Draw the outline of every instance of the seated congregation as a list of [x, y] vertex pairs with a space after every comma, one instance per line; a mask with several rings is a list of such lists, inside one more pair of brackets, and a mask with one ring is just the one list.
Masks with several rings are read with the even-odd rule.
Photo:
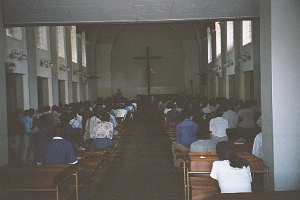
[[[260, 113], [255, 101], [249, 100], [244, 102], [240, 100], [233, 102], [225, 98], [207, 99], [186, 99], [183, 101], [179, 99], [174, 99], [160, 102], [159, 107], [165, 116], [166, 130], [172, 142], [172, 148], [174, 163], [174, 167], [184, 170], [184, 175], [185, 198], [202, 199], [212, 196], [219, 193], [240, 193], [259, 192], [264, 191], [263, 186], [263, 182], [269, 172], [262, 159], [261, 144], [261, 128]], [[172, 110], [177, 110], [180, 114], [173, 115]], [[177, 116], [176, 120], [169, 116]], [[183, 105], [180, 109], [177, 105]]]
[[[98, 169], [103, 164], [108, 161], [108, 157], [117, 147], [119, 141], [124, 133], [129, 122], [137, 108], [135, 107], [137, 104], [124, 98], [118, 102], [111, 98], [104, 99], [99, 98], [92, 104], [88, 101], [79, 103], [61, 106], [46, 106], [39, 110], [30, 109], [23, 112], [19, 109], [9, 117], [8, 123], [9, 129], [9, 162], [8, 166], [13, 168], [17, 166], [25, 166], [34, 168], [38, 165], [45, 168], [54, 168], [58, 165], [64, 166], [69, 165], [75, 166], [76, 170], [76, 176], [69, 177], [64, 181], [57, 183], [58, 190], [63, 191], [72, 190], [71, 195], [75, 195], [76, 191], [80, 199], [90, 199], [90, 189]], [[34, 188], [25, 189], [29, 191], [35, 191], [36, 186], [31, 186]], [[115, 111], [124, 113], [121, 116], [115, 114]], [[55, 180], [61, 178], [55, 176]], [[60, 197], [61, 193], [58, 197], [58, 192], [56, 198]], [[33, 198], [29, 196], [27, 199]]]

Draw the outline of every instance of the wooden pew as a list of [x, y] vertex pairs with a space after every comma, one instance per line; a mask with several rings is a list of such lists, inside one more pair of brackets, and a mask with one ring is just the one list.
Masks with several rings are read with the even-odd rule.
[[212, 196], [213, 197], [206, 198], [206, 200], [298, 200], [300, 196], [300, 191], [298, 190], [293, 190], [291, 191], [268, 191], [262, 192], [242, 193], [219, 193]]
[[213, 179], [210, 177], [189, 177], [189, 180], [192, 192], [192, 199], [204, 199], [208, 197], [211, 197], [211, 195], [216, 193], [220, 193], [220, 192], [217, 181]]
[[66, 193], [66, 189], [64, 192], [59, 188], [65, 181], [75, 175], [76, 185], [75, 183], [76, 195], [76, 199], [78, 199], [78, 185], [77, 170], [76, 165], [24, 165], [7, 165], [0, 167], [0, 190], [3, 195], [3, 197], [10, 199], [15, 199], [15, 197], [19, 199], [35, 199], [37, 196], [42, 197], [43, 200], [52, 199], [63, 199], [67, 198], [70, 193]]
[[[209, 175], [211, 171], [213, 162], [219, 159], [215, 152], [189, 152], [188, 160], [184, 164], [184, 181], [186, 198], [189, 198], [190, 194], [189, 195], [190, 185], [192, 189], [192, 192], [196, 192], [196, 190], [199, 190], [199, 186], [194, 186], [198, 184], [197, 181], [198, 180], [201, 182], [203, 177], [196, 177], [191, 180], [191, 175], [196, 174]], [[268, 168], [264, 165], [263, 161], [257, 158], [251, 154], [247, 152], [238, 152], [237, 155], [244, 158], [248, 160], [250, 168], [254, 180], [254, 173], [261, 173], [268, 174]], [[201, 187], [201, 183], [200, 185], [202, 192], [206, 197], [214, 194], [213, 191], [218, 191], [212, 183], [208, 181], [206, 186]], [[192, 195], [193, 199], [198, 199], [197, 195]]]
[[79, 158], [78, 167], [80, 169], [84, 171], [91, 177], [95, 174], [100, 166], [105, 162], [106, 162], [111, 150], [112, 149], [108, 149], [108, 150], [101, 151], [97, 150], [77, 150], [77, 157]]

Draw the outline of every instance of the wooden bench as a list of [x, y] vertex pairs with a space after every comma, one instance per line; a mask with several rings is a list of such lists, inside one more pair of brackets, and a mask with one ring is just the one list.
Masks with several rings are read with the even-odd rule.
[[95, 174], [100, 166], [105, 162], [106, 162], [111, 150], [112, 149], [107, 149], [109, 150], [98, 151], [100, 150], [87, 151], [89, 150], [77, 150], [77, 157], [79, 158], [78, 167], [80, 169], [84, 171], [91, 177]]
[[210, 177], [189, 177], [189, 181], [191, 186], [192, 194], [192, 199], [204, 199], [208, 197], [211, 197], [212, 194], [218, 193], [220, 192], [217, 181], [213, 179]]
[[76, 199], [78, 200], [78, 185], [77, 170], [76, 165], [26, 165], [7, 165], [0, 167], [0, 185], [1, 197], [4, 197], [8, 199], [15, 199], [15, 197], [19, 199], [36, 199], [39, 195], [43, 200], [52, 199], [65, 199], [69, 194], [66, 190], [62, 191], [60, 187], [63, 183], [70, 178], [75, 175], [76, 184], [75, 182]]
[[[209, 175], [211, 171], [213, 162], [219, 159], [215, 152], [189, 152], [188, 157], [184, 163], [184, 182], [186, 199], [190, 197], [190, 186], [193, 194], [198, 192], [196, 191], [200, 188], [192, 185], [194, 184], [198, 185], [197, 180], [201, 182], [203, 177], [195, 177], [191, 180], [192, 175], [198, 174], [198, 175], [202, 174], [203, 175]], [[263, 161], [257, 158], [248, 152], [238, 152], [237, 155], [248, 160], [253, 178], [255, 173], [259, 173], [268, 174], [268, 168], [264, 165]], [[218, 191], [216, 189], [214, 190], [208, 181], [208, 186], [203, 187], [201, 192], [207, 196], [210, 192], [210, 196], [211, 195], [215, 194], [211, 191]], [[198, 199], [197, 195], [192, 195], [193, 199]]]
[[298, 200], [300, 196], [300, 191], [298, 190], [293, 190], [289, 191], [268, 191], [262, 192], [242, 193], [219, 193], [212, 196], [208, 198], [205, 199], [208, 200], [254, 200]]

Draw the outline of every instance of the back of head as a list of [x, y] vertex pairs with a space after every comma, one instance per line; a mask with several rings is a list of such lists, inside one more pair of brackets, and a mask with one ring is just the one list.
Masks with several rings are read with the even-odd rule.
[[104, 113], [102, 113], [101, 120], [102, 121], [110, 122], [110, 114], [106, 112]]
[[190, 119], [193, 115], [193, 114], [191, 110], [183, 110], [181, 114], [181, 116], [183, 120], [186, 119]]
[[40, 127], [39, 128], [46, 126], [49, 126], [50, 124], [50, 119], [49, 115], [45, 115], [45, 114], [41, 116], [38, 121], [40, 123], [38, 123]]
[[216, 152], [220, 160], [231, 160], [233, 159], [235, 155], [235, 151], [232, 143], [231, 143], [227, 141], [224, 141], [217, 143], [216, 148]]
[[238, 168], [243, 168], [244, 165], [246, 167], [250, 165], [249, 164], [247, 160], [243, 158], [241, 158], [235, 155], [235, 151], [234, 147], [232, 143], [228, 141], [223, 141], [216, 144], [216, 152], [220, 160], [229, 160], [230, 164], [231, 167]]
[[55, 125], [54, 124], [53, 131], [53, 136], [56, 137], [64, 137], [67, 131], [66, 126], [64, 124], [60, 123], [59, 123]]

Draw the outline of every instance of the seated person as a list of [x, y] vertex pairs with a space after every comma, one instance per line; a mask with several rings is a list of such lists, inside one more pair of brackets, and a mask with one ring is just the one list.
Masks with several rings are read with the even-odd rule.
[[66, 133], [66, 127], [60, 124], [58, 124], [54, 126], [53, 131], [53, 139], [48, 142], [43, 148], [38, 163], [41, 164], [76, 164], [78, 161], [72, 144], [63, 138], [63, 137]]
[[172, 103], [171, 110], [167, 112], [166, 117], [167, 128], [169, 128], [171, 122], [172, 123], [178, 123], [180, 120], [181, 113], [176, 109], [176, 105], [174, 104], [173, 105]]
[[[56, 124], [53, 128], [53, 135], [54, 135], [53, 139], [46, 144], [42, 150], [41, 155], [39, 159], [38, 164], [49, 164], [47, 165], [53, 164], [57, 165], [62, 164], [77, 164], [78, 162], [75, 152], [75, 151], [72, 144], [66, 140], [65, 141], [62, 137], [66, 134], [66, 128], [64, 125], [60, 124]], [[88, 199], [89, 189], [90, 185], [86, 184], [80, 189], [79, 194], [79, 199], [82, 200], [86, 200]], [[83, 181], [84, 183], [88, 179], [86, 173], [78, 170], [78, 175], [79, 181]], [[75, 184], [75, 179], [74, 177], [66, 181], [65, 183], [62, 187], [66, 187], [71, 184]]]
[[237, 139], [238, 139], [237, 130], [237, 126], [239, 121], [239, 117], [237, 113], [235, 112], [235, 108], [233, 103], [229, 103], [229, 102], [224, 105], [224, 111], [222, 117], [223, 118], [228, 120], [228, 127], [227, 131], [226, 131], [229, 138], [229, 140], [233, 141]]
[[101, 121], [96, 122], [92, 132], [90, 133], [90, 137], [93, 138], [93, 144], [96, 149], [100, 149], [103, 150], [109, 148], [113, 146], [112, 140], [113, 136], [113, 125], [110, 121], [110, 114], [106, 112], [103, 112], [101, 116]]
[[226, 131], [227, 128], [228, 130], [228, 120], [223, 118], [222, 117], [223, 114], [221, 110], [217, 110], [215, 114], [216, 117], [211, 119], [209, 123], [209, 129], [212, 133], [214, 135], [219, 137], [223, 137], [227, 136]]
[[176, 126], [176, 143], [175, 141], [172, 145], [172, 150], [174, 158], [174, 166], [178, 168], [180, 167], [179, 163], [177, 162], [176, 157], [175, 150], [178, 150], [188, 152], [191, 144], [195, 141], [197, 140], [197, 136], [196, 136], [198, 128], [198, 124], [192, 121], [192, 112], [188, 110], [186, 110], [182, 112], [182, 116], [184, 120]]
[[222, 116], [222, 115], [221, 111], [216, 111], [216, 113], [217, 117], [210, 120], [210, 128], [209, 130], [211, 131], [209, 139], [200, 139], [192, 143], [190, 147], [190, 152], [215, 152], [216, 150], [216, 144], [221, 141], [227, 141], [228, 139], [227, 135], [226, 134], [226, 130], [228, 127], [228, 121], [220, 116]]
[[253, 141], [256, 135], [255, 132], [256, 123], [255, 122], [255, 112], [251, 107], [250, 109], [251, 103], [251, 101], [250, 100], [246, 100], [243, 106], [245, 107], [240, 110], [239, 109], [238, 115], [241, 121], [238, 124], [238, 134], [247, 141]]
[[90, 133], [93, 132], [93, 129], [96, 123], [102, 121], [100, 120], [101, 116], [101, 112], [97, 109], [94, 109], [93, 116], [91, 116], [91, 117], [87, 119], [85, 129], [84, 137], [84, 141], [85, 141], [91, 138]]
[[116, 119], [122, 121], [124, 121], [126, 117], [127, 113], [127, 110], [124, 109], [124, 105], [118, 105], [118, 107], [115, 111], [114, 109], [115, 117]]
[[219, 142], [224, 141], [228, 141], [228, 137], [227, 136], [221, 137], [216, 136], [211, 133], [210, 134], [210, 138], [208, 139], [200, 139], [192, 143], [190, 147], [190, 152], [216, 152], [216, 144]]
[[263, 155], [262, 154], [262, 133], [260, 133], [255, 137], [252, 151], [252, 154], [261, 159], [262, 159]]
[[250, 168], [248, 161], [235, 155], [235, 152], [233, 144], [227, 141], [222, 141], [217, 144], [216, 149], [217, 154], [220, 160], [218, 161], [214, 161], [210, 175], [212, 178], [217, 180], [222, 193], [235, 193], [252, 192], [251, 185], [252, 179], [251, 175]]

